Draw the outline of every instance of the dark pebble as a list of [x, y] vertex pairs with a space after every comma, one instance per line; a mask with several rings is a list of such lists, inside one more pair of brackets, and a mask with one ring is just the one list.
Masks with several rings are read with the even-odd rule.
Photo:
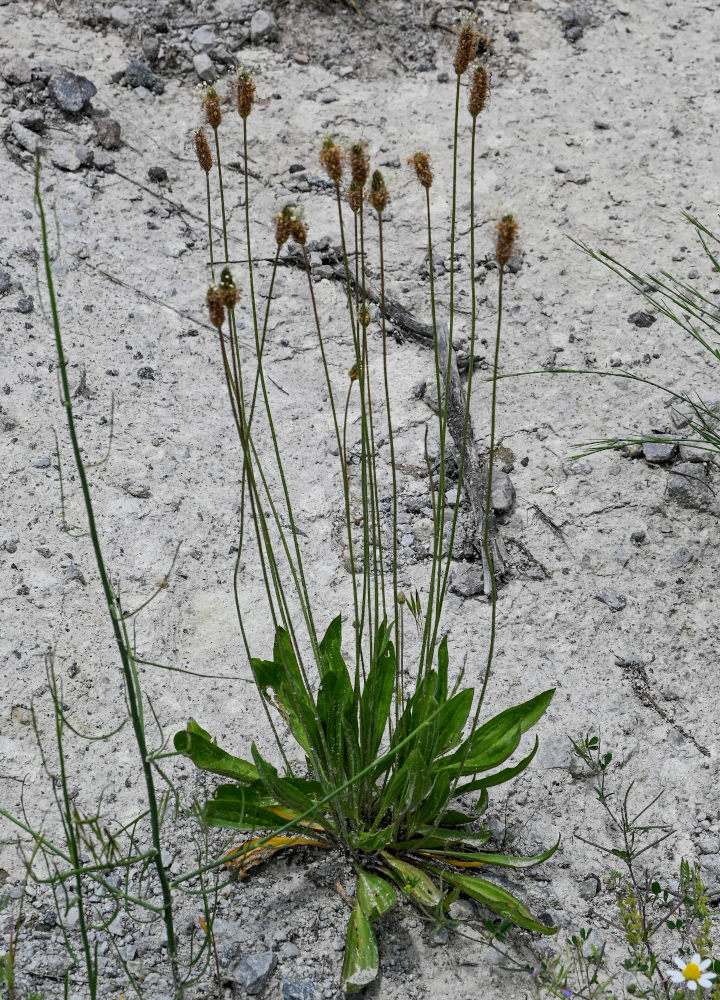
[[628, 322], [640, 328], [648, 328], [656, 322], [656, 317], [645, 311], [641, 310], [628, 315]]
[[515, 43], [519, 42], [520, 37], [518, 31], [511, 29], [505, 30], [505, 36], [510, 42]]
[[157, 373], [150, 367], [142, 367], [138, 370], [137, 374], [140, 379], [149, 380], [155, 380]]
[[151, 166], [148, 170], [148, 177], [152, 182], [161, 183], [167, 182], [168, 176], [166, 169], [160, 166]]
[[449, 82], [449, 74], [445, 71], [440, 71], [437, 76], [437, 81], [440, 83], [445, 83]]
[[34, 308], [34, 300], [32, 295], [25, 295], [20, 298], [16, 308], [17, 312], [24, 314], [29, 314], [33, 312]]
[[48, 86], [48, 91], [51, 98], [62, 110], [73, 113], [81, 111], [90, 101], [97, 92], [95, 85], [87, 78], [73, 73], [67, 70], [61, 70], [51, 76]]
[[163, 78], [156, 74], [143, 62], [139, 60], [132, 60], [129, 64], [125, 71], [125, 79], [128, 85], [133, 88], [144, 87], [156, 94], [163, 94], [165, 87], [165, 82]]
[[5, 270], [0, 270], [0, 296], [7, 294], [10, 290], [12, 286], [12, 279], [10, 273]]
[[95, 129], [98, 143], [103, 149], [110, 150], [119, 148], [121, 140], [121, 128], [118, 121], [110, 117], [101, 117], [94, 120]]
[[289, 169], [289, 173], [293, 174], [306, 171], [306, 168], [303, 164], [295, 163], [290, 165]]

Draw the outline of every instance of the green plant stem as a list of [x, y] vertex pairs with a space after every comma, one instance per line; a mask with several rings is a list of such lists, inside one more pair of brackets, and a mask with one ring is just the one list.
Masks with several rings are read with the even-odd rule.
[[166, 930], [168, 951], [174, 983], [178, 983], [177, 947], [174, 927], [170, 886], [162, 859], [157, 800], [151, 763], [149, 761], [139, 702], [142, 693], [135, 686], [129, 651], [125, 644], [115, 599], [106, 568], [97, 530], [93, 506], [83, 460], [76, 432], [68, 375], [52, 273], [46, 221], [39, 181], [39, 158], [36, 162], [35, 183], [35, 195], [41, 226], [44, 266], [50, 304], [62, 390], [62, 403], [65, 408], [72, 448], [85, 505], [93, 551], [121, 662], [129, 708], [144, 778], [148, 803], [152, 842], [155, 852], [154, 863], [163, 900], [163, 917]]
[[211, 203], [211, 197], [209, 171], [205, 171], [206, 183], [207, 218], [209, 241], [209, 251], [212, 283], [214, 286], [216, 279], [215, 274], [214, 251], [212, 226]]
[[228, 230], [226, 217], [224, 193], [224, 187], [223, 183], [218, 128], [213, 129], [215, 142], [218, 177], [221, 205], [222, 219], [223, 237], [225, 256], [225, 263], [229, 262], [228, 237]]
[[[470, 253], [471, 331], [466, 402], [465, 407], [462, 444], [460, 450], [457, 488], [449, 541], [447, 561], [438, 597], [438, 608], [442, 608], [447, 590], [461, 501], [470, 419], [470, 409], [474, 367], [477, 319], [477, 295], [474, 275], [475, 265], [475, 156], [477, 119], [473, 116], [471, 138], [470, 197]], [[433, 637], [433, 646], [437, 640], [440, 618], [437, 616]], [[448, 358], [447, 379], [448, 386], [450, 381], [450, 367]]]
[[[420, 653], [417, 682], [419, 683], [424, 671], [426, 662], [429, 670], [432, 659], [432, 653], [428, 651], [431, 633], [433, 616], [433, 596], [435, 588], [435, 578], [438, 571], [438, 560], [441, 553], [444, 528], [442, 521], [442, 508], [439, 495], [435, 497], [432, 480], [431, 465], [427, 448], [427, 433], [426, 431], [425, 444], [426, 460], [428, 464], [431, 496], [433, 500], [434, 538], [428, 601]], [[442, 396], [440, 366], [438, 353], [436, 305], [433, 260], [430, 197], [429, 189], [425, 188], [430, 291], [437, 401], [440, 409]], [[441, 474], [445, 462], [442, 438], [440, 443], [441, 451], [440, 462]]]
[[395, 637], [396, 660], [398, 669], [402, 673], [398, 595], [398, 549], [397, 545], [398, 523], [398, 490], [393, 428], [392, 421], [388, 371], [385, 287], [385, 274], [383, 228], [382, 212], [378, 212], [381, 296], [382, 346], [383, 354], [383, 372], [386, 412], [392, 481], [392, 562], [393, 584], [393, 614]]

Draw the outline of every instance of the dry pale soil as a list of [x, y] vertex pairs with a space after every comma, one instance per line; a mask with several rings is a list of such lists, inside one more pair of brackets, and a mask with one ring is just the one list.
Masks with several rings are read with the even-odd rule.
[[[89, 462], [105, 456], [114, 399], [113, 443], [107, 460], [90, 474], [105, 556], [127, 607], [146, 600], [183, 542], [168, 586], [137, 620], [137, 648], [144, 658], [228, 679], [206, 679], [143, 666], [142, 681], [166, 738], [194, 715], [229, 750], [275, 752], [240, 642], [232, 595], [240, 480], [239, 454], [223, 389], [217, 344], [201, 305], [208, 279], [203, 180], [190, 141], [200, 119], [197, 71], [220, 80], [240, 62], [256, 75], [259, 99], [250, 120], [251, 209], [258, 290], [266, 286], [273, 247], [272, 216], [287, 201], [301, 205], [320, 248], [339, 242], [332, 193], [320, 179], [317, 152], [322, 135], [364, 139], [392, 189], [386, 242], [388, 293], [426, 323], [430, 312], [422, 199], [405, 159], [418, 148], [430, 151], [436, 168], [433, 202], [440, 309], [447, 307], [453, 88], [453, 7], [414, 1], [364, 3], [362, 16], [341, 5], [292, 0], [259, 11], [254, 0], [128, 1], [112, 8], [90, 0], [0, 0], [0, 491], [0, 802], [56, 836], [59, 827], [31, 723], [31, 705], [54, 765], [45, 655], [52, 648], [69, 720], [85, 736], [114, 729], [125, 713], [119, 665], [98, 583], [62, 408], [45, 289], [38, 280], [39, 226], [33, 207], [33, 149], [42, 149], [40, 182], [51, 217], [55, 277], [81, 444]], [[718, 469], [696, 463], [709, 484], [682, 505], [669, 489], [670, 467], [614, 452], [571, 462], [576, 442], [674, 426], [665, 397], [642, 384], [608, 378], [544, 374], [499, 383], [499, 436], [517, 496], [500, 520], [510, 565], [498, 599], [499, 635], [488, 712], [555, 686], [555, 699], [539, 726], [540, 750], [530, 769], [490, 800], [495, 841], [528, 855], [562, 838], [551, 862], [512, 879], [534, 909], [569, 931], [588, 925], [617, 952], [607, 861], [574, 834], [604, 841], [610, 834], [583, 770], [574, 764], [567, 737], [597, 732], [615, 755], [617, 787], [633, 782], [639, 803], [664, 791], [653, 815], [676, 831], [647, 861], [670, 883], [683, 856], [698, 861], [712, 892], [720, 890], [718, 691]], [[720, 198], [717, 134], [720, 4], [715, 0], [590, 0], [571, 11], [552, 0], [481, 0], [477, 13], [489, 37], [494, 89], [479, 132], [477, 192], [479, 257], [491, 253], [494, 220], [511, 209], [522, 224], [522, 261], [507, 278], [502, 371], [590, 367], [598, 373], [626, 370], [712, 400], [720, 395], [711, 358], [664, 317], [640, 327], [627, 318], [646, 306], [629, 288], [573, 247], [566, 234], [607, 249], [637, 269], [665, 266], [718, 299], [720, 285], [679, 213], [684, 209], [714, 225]], [[270, 321], [266, 365], [320, 618], [350, 614], [349, 586], [339, 527], [342, 508], [329, 408], [303, 274], [283, 266]], [[346, 904], [335, 888], [348, 869], [311, 856], [277, 861], [221, 891], [217, 933], [225, 996], [247, 995], [232, 971], [248, 956], [271, 951], [278, 963], [263, 988], [267, 998], [338, 996]], [[442, 936], [402, 907], [381, 926], [382, 972], [369, 997], [527, 997], [529, 984], [470, 935]], [[432, 414], [418, 387], [434, 380], [431, 351], [398, 330], [389, 347], [401, 491], [401, 584], [409, 591], [427, 586], [428, 495], [423, 439]], [[144, 802], [129, 727], [104, 743], [66, 737], [70, 786], [76, 804], [126, 822]], [[126, 987], [120, 957], [142, 978], [145, 1000], [170, 997], [158, 925], [134, 925], [120, 915], [99, 938], [102, 997], [121, 997]], [[29, 885], [16, 957], [20, 982], [60, 998], [66, 958], [48, 890]], [[476, 681], [488, 646], [489, 608], [470, 566], [458, 565], [445, 616], [453, 669]], [[343, 396], [352, 353], [343, 318], [344, 287], [323, 271], [322, 251], [315, 247], [315, 292], [326, 333], [332, 378]], [[458, 271], [460, 337], [469, 335], [468, 119], [461, 117]], [[238, 259], [243, 257], [240, 123], [228, 109], [224, 132], [230, 228]], [[264, 656], [270, 645], [261, 576], [249, 554], [242, 565], [241, 596], [252, 648]], [[20, 900], [23, 868], [10, 824], [1, 825], [0, 884], [12, 901], [0, 919], [6, 942]], [[496, 314], [496, 271], [477, 266], [481, 374]], [[53, 96], [52, 78], [63, 68], [89, 79], [97, 92], [77, 110], [63, 110]], [[176, 875], [194, 863], [195, 827], [186, 820], [166, 827], [168, 863]], [[187, 802], [213, 785], [173, 758], [166, 769]], [[480, 447], [487, 449], [489, 386], [476, 377], [472, 412]], [[180, 934], [188, 936], [202, 914], [192, 898], [181, 904]], [[218, 996], [209, 973], [193, 995]], [[85, 998], [80, 973], [72, 973], [70, 997]], [[369, 237], [369, 267], [377, 275], [375, 231]], [[239, 312], [251, 347], [247, 296]], [[371, 345], [380, 350], [379, 323], [372, 322]], [[235, 278], [245, 287], [248, 268], [240, 261]]]

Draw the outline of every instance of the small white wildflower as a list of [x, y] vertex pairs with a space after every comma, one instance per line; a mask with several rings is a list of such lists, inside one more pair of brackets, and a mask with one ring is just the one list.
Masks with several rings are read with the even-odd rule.
[[667, 970], [667, 974], [676, 985], [687, 985], [689, 990], [694, 991], [699, 988], [711, 988], [712, 980], [716, 977], [714, 972], [707, 972], [712, 962], [709, 958], [702, 960], [699, 954], [695, 953], [689, 962], [685, 963], [682, 959], [676, 956], [673, 961], [678, 968]]

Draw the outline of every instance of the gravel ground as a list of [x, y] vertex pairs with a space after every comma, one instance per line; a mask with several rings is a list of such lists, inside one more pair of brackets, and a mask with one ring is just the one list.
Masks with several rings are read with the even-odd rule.
[[[352, 352], [341, 323], [344, 288], [327, 274], [328, 248], [338, 243], [331, 191], [318, 175], [319, 136], [363, 137], [392, 190], [387, 253], [388, 292], [421, 320], [430, 319], [422, 203], [405, 158], [427, 148], [437, 167], [433, 191], [440, 300], [446, 301], [453, 96], [451, 8], [378, 0], [359, 16], [347, 7], [296, 1], [260, 9], [250, 0], [115, 4], [0, 0], [0, 280], [1, 630], [0, 801], [56, 832], [52, 799], [31, 728], [30, 704], [49, 740], [51, 719], [43, 656], [52, 647], [70, 718], [84, 734], [112, 730], [125, 712], [117, 658], [97, 583], [58, 393], [55, 353], [37, 280], [39, 237], [32, 196], [34, 149], [43, 149], [42, 188], [57, 221], [56, 280], [82, 448], [91, 462], [104, 457], [114, 397], [114, 436], [109, 460], [91, 473], [105, 555], [129, 607], [145, 600], [183, 542], [168, 589], [139, 618], [137, 643], [145, 658], [240, 679], [212, 682], [143, 667], [142, 681], [167, 736], [194, 716], [228, 749], [247, 756], [252, 740], [271, 757], [273, 746], [240, 644], [231, 589], [240, 473], [216, 348], [201, 305], [207, 278], [203, 180], [190, 141], [200, 118], [197, 85], [246, 63], [256, 75], [259, 101], [250, 121], [251, 210], [261, 292], [274, 248], [270, 217], [288, 200], [303, 206], [315, 245], [315, 290], [326, 330], [332, 376], [343, 393]], [[531, 768], [490, 803], [494, 834], [518, 852], [533, 853], [563, 836], [555, 857], [520, 880], [529, 904], [567, 929], [592, 925], [613, 950], [612, 895], [593, 879], [607, 872], [596, 851], [573, 835], [604, 838], [607, 832], [588, 783], [573, 762], [567, 737], [599, 731], [643, 802], [664, 789], [658, 815], [677, 831], [657, 852], [656, 870], [672, 880], [682, 856], [698, 861], [712, 891], [720, 889], [718, 722], [711, 693], [717, 673], [718, 467], [695, 461], [693, 489], [677, 491], [688, 453], [631, 458], [615, 453], [570, 461], [577, 441], [674, 427], [665, 398], [634, 382], [546, 375], [500, 383], [499, 434], [516, 499], [500, 519], [511, 568], [499, 598], [499, 640], [487, 708], [495, 710], [552, 686], [558, 693], [538, 729], [542, 746]], [[715, 401], [720, 394], [709, 356], [566, 240], [566, 233], [610, 251], [637, 269], [666, 267], [717, 297], [720, 285], [679, 213], [683, 209], [714, 225], [720, 198], [716, 133], [718, 0], [594, 0], [571, 10], [548, 0], [486, 1], [480, 11], [495, 88], [482, 122], [477, 187], [480, 257], [491, 254], [493, 221], [511, 209], [522, 223], [522, 265], [507, 277], [503, 372], [557, 367], [623, 369]], [[285, 1000], [338, 996], [346, 904], [335, 886], [350, 874], [339, 859], [279, 859], [221, 893], [216, 937], [227, 996], [245, 996], [246, 986]], [[282, 267], [266, 357], [282, 446], [290, 457], [297, 518], [312, 567], [311, 588], [328, 619], [351, 606], [339, 530], [342, 507], [329, 411], [302, 273]], [[471, 937], [438, 935], [409, 911], [399, 910], [381, 927], [382, 975], [369, 997], [526, 997], [528, 985]], [[426, 585], [428, 529], [423, 434], [431, 413], [417, 386], [434, 378], [430, 351], [399, 335], [388, 348], [401, 471], [403, 587]], [[67, 742], [70, 782], [79, 806], [91, 812], [102, 789], [106, 811], [125, 823], [143, 803], [133, 742], [125, 729], [106, 743]], [[100, 938], [101, 997], [120, 997], [125, 979], [120, 957], [143, 975], [145, 1000], [169, 997], [158, 926], [140, 928], [117, 918]], [[474, 568], [460, 560], [445, 610], [453, 665], [471, 681], [482, 672], [490, 619]], [[22, 979], [57, 997], [66, 961], [48, 892], [30, 887], [16, 958]], [[260, 575], [248, 561], [241, 586], [252, 647], [265, 653], [268, 628]], [[241, 235], [241, 131], [233, 118], [224, 136], [231, 233]], [[21, 890], [22, 870], [9, 825], [1, 830], [0, 884], [15, 902], [0, 918], [6, 942]], [[497, 291], [492, 266], [477, 269], [482, 347], [492, 335]], [[168, 861], [174, 874], [193, 863], [193, 826], [185, 821], [168, 830]], [[459, 229], [460, 336], [469, 334], [467, 223]], [[188, 800], [213, 784], [174, 760], [168, 769]], [[473, 412], [478, 438], [487, 447], [488, 384], [476, 379]], [[190, 899], [180, 909], [183, 941], [203, 914]], [[54, 429], [64, 464], [65, 534]], [[208, 976], [193, 995], [218, 996]], [[250, 333], [246, 298], [240, 316]]]

